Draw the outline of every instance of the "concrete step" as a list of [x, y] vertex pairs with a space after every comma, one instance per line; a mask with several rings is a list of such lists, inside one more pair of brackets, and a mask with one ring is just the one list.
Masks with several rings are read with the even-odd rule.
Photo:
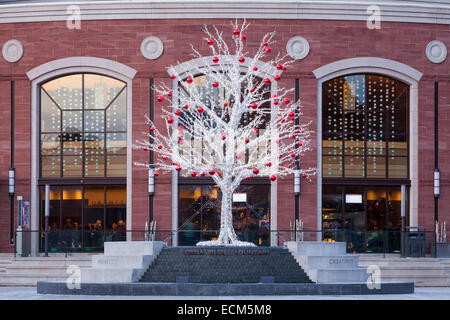
[[[32, 266], [34, 267], [26, 266], [17, 266], [16, 265], [6, 268], [6, 274], [26, 275], [29, 274], [52, 275], [67, 275], [67, 271], [69, 266], [62, 266], [64, 267], [56, 266]], [[80, 270], [85, 270], [89, 268], [90, 267], [80, 267]]]
[[69, 259], [59, 258], [42, 258], [18, 258], [13, 260], [11, 264], [19, 266], [28, 266], [32, 267], [37, 266], [58, 266], [62, 267], [72, 265], [77, 265], [81, 267], [87, 267], [92, 265], [91, 258], [74, 259], [74, 258]]
[[415, 287], [450, 287], [450, 280], [448, 276], [441, 276], [421, 274], [417, 274], [415, 275], [382, 275], [381, 278], [382, 281], [391, 281], [410, 282], [414, 282]]
[[303, 242], [287, 242], [286, 244], [291, 252], [293, 252], [299, 256], [328, 256], [345, 255], [347, 254], [346, 250], [346, 246], [347, 246], [345, 242], [326, 242], [307, 241]]
[[329, 268], [333, 269], [352, 268], [358, 268], [358, 257], [351, 255], [337, 255], [335, 256], [305, 256], [299, 257], [299, 261], [301, 265], [307, 266], [308, 269], [312, 269]]
[[108, 269], [112, 268], [116, 269], [133, 268], [147, 268], [153, 257], [152, 255], [134, 256], [115, 256], [94, 255], [92, 258], [92, 268], [108, 268]]
[[30, 286], [36, 286], [37, 281], [64, 281], [68, 278], [67, 274], [63, 275], [35, 274], [25, 274], [21, 275], [9, 274], [2, 274], [0, 277], [0, 286], [8, 286], [12, 285], [21, 286], [25, 285]]
[[369, 276], [365, 268], [348, 268], [346, 269], [318, 269], [306, 270], [309, 276], [313, 282], [322, 283], [338, 283], [361, 282], [366, 282]]
[[148, 255], [152, 255], [157, 254], [164, 245], [162, 242], [142, 241], [134, 241], [132, 246], [129, 245], [129, 242], [121, 241], [115, 242], [104, 242], [104, 256], [131, 256]]

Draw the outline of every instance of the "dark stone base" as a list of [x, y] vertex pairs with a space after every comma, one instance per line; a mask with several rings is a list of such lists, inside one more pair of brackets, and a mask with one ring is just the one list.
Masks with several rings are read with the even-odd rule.
[[450, 258], [450, 243], [436, 243], [436, 256], [439, 258]]
[[65, 282], [37, 282], [37, 294], [78, 295], [140, 296], [264, 296], [271, 295], [275, 296], [292, 295], [363, 295], [386, 294], [407, 294], [414, 293], [414, 282], [397, 283], [391, 282], [381, 283], [381, 289], [369, 289], [365, 283], [318, 284], [312, 283], [297, 283], [293, 284], [283, 283], [252, 283], [230, 284], [172, 283], [82, 283], [80, 289], [68, 289]]

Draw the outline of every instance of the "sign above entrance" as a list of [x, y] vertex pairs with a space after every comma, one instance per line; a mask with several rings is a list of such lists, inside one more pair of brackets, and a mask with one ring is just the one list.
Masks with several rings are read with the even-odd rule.
[[363, 203], [362, 194], [346, 194], [345, 197], [345, 202], [348, 203], [361, 204]]

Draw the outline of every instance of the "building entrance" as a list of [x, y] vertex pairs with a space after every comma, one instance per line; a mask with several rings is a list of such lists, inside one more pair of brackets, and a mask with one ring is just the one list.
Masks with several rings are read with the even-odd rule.
[[[220, 227], [221, 193], [218, 187], [211, 185], [179, 185], [179, 231], [178, 244], [181, 246], [186, 246], [195, 245], [198, 241], [213, 240], [218, 238]], [[233, 196], [233, 216], [234, 228], [239, 240], [251, 242], [261, 246], [270, 246], [270, 185], [241, 185], [236, 191]]]
[[[362, 253], [365, 252], [400, 252], [401, 210], [401, 186], [324, 186], [322, 200], [322, 227], [324, 240], [331, 241], [346, 241], [348, 250]], [[406, 205], [409, 202], [405, 199]]]

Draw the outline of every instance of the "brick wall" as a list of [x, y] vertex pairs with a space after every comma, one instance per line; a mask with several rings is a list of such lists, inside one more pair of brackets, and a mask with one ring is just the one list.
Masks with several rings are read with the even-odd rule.
[[[82, 21], [80, 30], [67, 30], [65, 21], [9, 24], [0, 24], [0, 45], [12, 38], [22, 42], [24, 49], [24, 57], [13, 66], [0, 57], [0, 112], [2, 123], [0, 131], [0, 201], [4, 204], [9, 203], [7, 191], [7, 170], [9, 166], [9, 80], [14, 77], [16, 85], [16, 118], [15, 122], [17, 194], [30, 196], [30, 83], [25, 73], [38, 65], [60, 58], [75, 56], [91, 56], [109, 59], [128, 65], [138, 71], [133, 82], [133, 108], [131, 117], [133, 121], [133, 140], [140, 138], [140, 132], [146, 128], [142, 115], [148, 113], [149, 89], [148, 77], [153, 77], [156, 84], [170, 81], [165, 68], [190, 59], [190, 42], [202, 53], [209, 54], [208, 46], [203, 39], [202, 29], [204, 24], [217, 26], [230, 31], [230, 21], [222, 19], [206, 19], [202, 20], [146, 20]], [[450, 115], [448, 111], [450, 90], [450, 59], [439, 65], [433, 64], [426, 59], [425, 48], [428, 42], [435, 39], [443, 41], [450, 49], [450, 34], [448, 26], [441, 25], [382, 22], [381, 30], [369, 30], [363, 21], [320, 21], [266, 20], [250, 20], [251, 25], [247, 33], [250, 54], [255, 51], [264, 33], [275, 30], [277, 43], [272, 46], [273, 52], [284, 51], [288, 40], [293, 36], [301, 35], [309, 41], [311, 49], [307, 58], [295, 62], [283, 75], [283, 85], [293, 87], [295, 78], [300, 78], [300, 94], [306, 120], [313, 120], [312, 128], [316, 130], [316, 98], [317, 83], [311, 71], [321, 66], [345, 58], [370, 56], [391, 59], [408, 65], [424, 73], [419, 85], [419, 224], [431, 229], [433, 222], [433, 189], [432, 184], [434, 164], [433, 147], [433, 81], [440, 81], [440, 147], [441, 185], [440, 212], [442, 219], [450, 220], [450, 214], [445, 209], [449, 203], [450, 187], [450, 151], [447, 145], [450, 141], [449, 134]], [[141, 168], [133, 167], [133, 228], [142, 229], [148, 217], [147, 175]], [[170, 175], [162, 175], [157, 178], [156, 193], [154, 205], [158, 229], [170, 228], [171, 196]], [[278, 195], [278, 228], [289, 229], [289, 222], [293, 220], [293, 178], [279, 179]], [[316, 177], [302, 180], [300, 215], [307, 228], [316, 228]], [[158, 37], [164, 42], [164, 53], [159, 59], [151, 61], [144, 59], [139, 50], [141, 41], [150, 34]], [[0, 251], [8, 251], [9, 210], [7, 205], [2, 205], [0, 209]], [[307, 154], [302, 161], [302, 167], [316, 166], [316, 155], [314, 151]], [[148, 152], [133, 151], [133, 161], [148, 160]], [[155, 117], [157, 120], [161, 107], [155, 104]], [[317, 146], [314, 138], [311, 146]]]

